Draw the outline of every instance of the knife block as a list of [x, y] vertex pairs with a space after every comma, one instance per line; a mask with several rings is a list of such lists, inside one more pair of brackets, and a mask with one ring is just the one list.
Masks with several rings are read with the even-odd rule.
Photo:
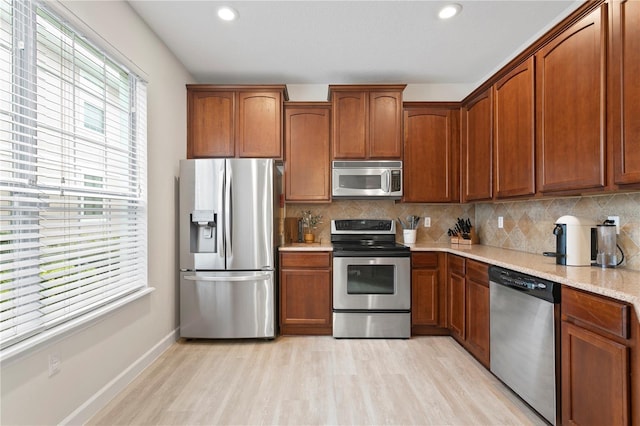
[[461, 237], [451, 237], [451, 244], [468, 245], [479, 244], [479, 239], [476, 232], [474, 228], [472, 228], [469, 234], [470, 239], [465, 239]]

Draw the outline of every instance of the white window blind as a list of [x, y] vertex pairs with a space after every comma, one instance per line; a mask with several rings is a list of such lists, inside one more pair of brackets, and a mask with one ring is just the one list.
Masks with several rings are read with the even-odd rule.
[[146, 173], [146, 87], [143, 81], [107, 56], [36, 1], [0, 0], [0, 300], [0, 348], [4, 348], [104, 306], [147, 286]]

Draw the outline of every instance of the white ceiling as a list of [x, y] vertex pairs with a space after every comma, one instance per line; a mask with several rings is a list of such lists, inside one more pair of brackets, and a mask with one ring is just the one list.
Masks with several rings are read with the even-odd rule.
[[[229, 84], [328, 84], [389, 83], [475, 85], [482, 82], [583, 2], [562, 0], [542, 1], [455, 1], [463, 6], [461, 14], [448, 21], [439, 20], [436, 13], [447, 1], [170, 1], [128, 0], [131, 5], [200, 83]], [[224, 4], [232, 6], [239, 12], [239, 20], [232, 22], [221, 22], [216, 15], [217, 8]]]

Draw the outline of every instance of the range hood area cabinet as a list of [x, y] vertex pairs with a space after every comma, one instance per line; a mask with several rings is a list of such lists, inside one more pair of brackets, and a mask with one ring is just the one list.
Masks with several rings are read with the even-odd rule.
[[271, 158], [277, 159], [282, 158], [282, 140], [283, 102], [288, 99], [286, 85], [262, 86], [231, 86], [188, 84], [187, 89], [187, 158]]
[[404, 135], [404, 161], [403, 165], [404, 183], [404, 188], [403, 202], [442, 203], [460, 202], [459, 179], [460, 152], [459, 119], [460, 113], [459, 102], [448, 105], [440, 103], [405, 102], [403, 115]]
[[402, 160], [402, 93], [406, 85], [329, 85], [329, 99], [332, 104], [332, 125], [333, 129], [332, 154], [334, 159], [393, 159]]

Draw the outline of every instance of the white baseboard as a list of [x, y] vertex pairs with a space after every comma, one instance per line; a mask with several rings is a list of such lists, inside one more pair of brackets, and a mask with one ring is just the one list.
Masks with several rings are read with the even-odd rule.
[[105, 406], [146, 368], [152, 363], [166, 350], [177, 341], [179, 334], [179, 329], [175, 329], [161, 340], [126, 369], [92, 396], [84, 403], [62, 421], [60, 425], [80, 425], [84, 424], [89, 420], [101, 409]]

